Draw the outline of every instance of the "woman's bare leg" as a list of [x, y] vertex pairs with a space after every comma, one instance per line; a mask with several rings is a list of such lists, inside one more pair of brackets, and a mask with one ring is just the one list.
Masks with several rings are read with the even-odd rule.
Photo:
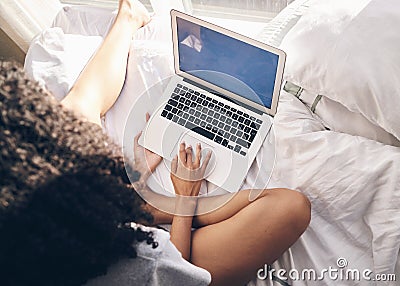
[[296, 241], [308, 226], [310, 219], [310, 204], [307, 198], [299, 192], [284, 189], [268, 190], [263, 196], [248, 204], [235, 214], [227, 219], [195, 230], [192, 237], [191, 263], [206, 269], [212, 274], [212, 285], [243, 285], [256, 275], [257, 269], [273, 262]]
[[62, 100], [63, 105], [80, 113], [90, 121], [100, 125], [100, 119], [115, 102], [119, 95], [125, 79], [128, 55], [133, 34], [138, 29], [149, 21], [148, 14], [138, 1], [126, 0], [120, 0], [119, 11], [112, 27], [103, 42], [99, 48], [85, 67], [74, 85], [66, 97]]
[[[198, 198], [198, 202], [193, 224], [194, 227], [201, 227], [220, 222], [225, 220], [231, 217], [237, 213], [242, 209], [252, 203], [252, 200], [250, 200], [251, 192], [254, 191], [258, 194], [257, 199], [264, 197], [270, 192], [274, 192], [277, 190], [271, 190], [265, 189], [263, 190], [243, 190], [236, 193], [231, 193], [222, 195]], [[141, 193], [146, 201], [151, 202], [157, 202], [158, 208], [154, 207], [149, 204], [146, 205], [145, 209], [153, 215], [154, 218], [153, 225], [164, 224], [168, 224], [172, 222], [173, 214], [175, 207], [175, 197], [167, 197], [148, 190], [147, 192]]]
[[[249, 200], [251, 190], [244, 190], [237, 193], [213, 197], [204, 197], [198, 199], [197, 213], [203, 213], [194, 217], [194, 225], [202, 227], [194, 231], [192, 238], [191, 262], [208, 270], [212, 274], [213, 284], [218, 285], [243, 285], [252, 278], [256, 276], [257, 269], [273, 262], [299, 238], [309, 224], [310, 216], [310, 204], [307, 198], [301, 193], [286, 189], [262, 190], [254, 201]], [[151, 212], [158, 223], [170, 223], [173, 215], [152, 208]], [[174, 204], [174, 198], [168, 197], [156, 194], [158, 200], [163, 199], [166, 204]], [[221, 205], [214, 211], [203, 214], [204, 210], [208, 210], [210, 204]]]

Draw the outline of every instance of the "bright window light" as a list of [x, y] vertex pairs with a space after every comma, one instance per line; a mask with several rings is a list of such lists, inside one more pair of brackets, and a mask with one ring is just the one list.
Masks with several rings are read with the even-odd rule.
[[[60, 0], [60, 2], [64, 4], [81, 5], [89, 5], [101, 7], [118, 9], [118, 0]], [[140, 0], [146, 7], [149, 11], [152, 11], [152, 6], [151, 8], [150, 0]]]
[[[240, 20], [260, 22], [265, 22], [271, 19], [276, 15], [284, 8], [295, 0], [168, 0], [171, 2], [181, 2], [187, 11], [197, 16], [202, 16], [214, 18], [220, 18]], [[95, 5], [100, 7], [117, 8], [118, 4], [118, 0], [61, 0], [62, 3], [78, 5]], [[169, 1], [167, 0], [140, 0], [150, 12], [152, 10], [151, 2], [155, 3], [158, 1]]]
[[255, 21], [259, 22], [260, 21], [264, 22], [271, 19], [279, 13], [282, 9], [295, 0], [182, 0], [190, 4], [194, 15], [212, 17], [234, 19], [238, 20]]
[[[162, 7], [168, 7], [171, 5], [175, 7], [183, 7], [187, 13], [192, 14], [205, 20], [247, 36], [254, 38], [259, 34], [267, 22], [274, 18], [278, 13], [294, 0], [140, 0], [151, 13], [153, 9], [152, 3], [154, 6], [154, 10], [157, 11]], [[118, 0], [61, 0], [63, 4], [86, 5], [94, 5], [99, 7], [118, 8]]]

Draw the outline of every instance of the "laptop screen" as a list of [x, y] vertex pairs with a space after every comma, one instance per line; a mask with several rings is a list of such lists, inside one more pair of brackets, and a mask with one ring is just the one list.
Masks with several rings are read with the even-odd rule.
[[179, 63], [180, 70], [247, 99], [258, 104], [270, 109], [271, 107], [279, 58], [278, 55], [208, 28], [178, 17], [176, 18], [177, 28]]

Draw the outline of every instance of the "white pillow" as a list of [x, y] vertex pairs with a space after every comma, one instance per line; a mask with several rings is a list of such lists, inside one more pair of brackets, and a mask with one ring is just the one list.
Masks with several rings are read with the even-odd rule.
[[294, 1], [280, 12], [280, 13], [267, 23], [260, 33], [258, 34], [257, 39], [270, 45], [277, 47], [280, 45], [284, 37], [297, 22], [309, 7], [310, 0], [298, 0]]
[[380, 1], [376, 0], [355, 0], [351, 1], [343, 0], [313, 0], [308, 10], [286, 36], [281, 46], [287, 53], [285, 79], [294, 83], [315, 94], [320, 94], [340, 103], [353, 112], [360, 113], [370, 121], [400, 139], [400, 114], [399, 110], [400, 84], [400, 35], [397, 30], [400, 25], [400, 8], [397, 0]]
[[58, 13], [53, 22], [52, 27], [44, 30], [32, 40], [25, 59], [25, 72], [51, 91], [58, 100], [62, 100], [68, 92], [76, 80], [83, 68], [102, 42], [113, 22], [116, 14], [112, 9], [94, 7], [93, 6], [66, 6]]
[[27, 74], [47, 88], [58, 100], [62, 100], [68, 92], [84, 67], [103, 40], [102, 36], [85, 36], [76, 34], [65, 34], [60, 27], [54, 27], [45, 30], [33, 39], [26, 55], [24, 68]]

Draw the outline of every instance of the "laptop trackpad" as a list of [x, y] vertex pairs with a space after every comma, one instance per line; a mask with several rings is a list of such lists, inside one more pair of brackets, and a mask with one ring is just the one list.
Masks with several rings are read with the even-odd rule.
[[196, 147], [197, 143], [200, 143], [202, 151], [201, 152], [201, 164], [203, 163], [204, 159], [209, 151], [211, 151], [211, 158], [209, 162], [205, 173], [204, 178], [206, 178], [212, 173], [215, 168], [216, 164], [216, 156], [214, 152], [214, 148], [208, 144], [203, 141], [193, 137], [186, 133], [184, 133], [177, 142], [174, 147], [171, 153], [171, 157], [173, 158], [174, 156], [178, 154], [180, 143], [185, 142], [186, 146], [191, 145], [192, 147], [192, 153], [193, 161], [195, 157]]

